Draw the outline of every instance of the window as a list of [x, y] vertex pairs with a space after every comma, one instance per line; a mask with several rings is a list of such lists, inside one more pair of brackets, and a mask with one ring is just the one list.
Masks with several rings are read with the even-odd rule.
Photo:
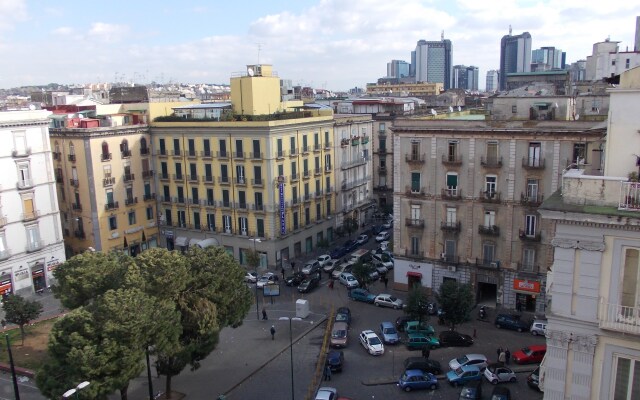
[[303, 152], [307, 152], [308, 150], [308, 146], [307, 135], [303, 135], [302, 139], [303, 143], [302, 144]]
[[223, 190], [222, 193], [222, 206], [225, 207], [229, 207], [231, 206], [230, 203], [229, 191], [227, 190]]
[[419, 237], [414, 237], [411, 237], [411, 254], [414, 255], [420, 255], [420, 244]]
[[328, 154], [326, 155], [325, 156], [325, 170], [327, 171], [331, 171], [331, 156], [332, 155]]
[[207, 224], [208, 230], [213, 231], [215, 231], [216, 227], [215, 220], [215, 214], [211, 213], [208, 213], [207, 216]]
[[611, 63], [612, 66], [615, 66], [616, 65], [616, 61], [614, 58]]
[[109, 153], [109, 147], [107, 142], [105, 141], [103, 141], [101, 146], [102, 152], [102, 157], [101, 157], [103, 161], [111, 159], [111, 155]]
[[148, 152], [147, 141], [145, 137], [142, 137], [140, 140], [140, 145], [142, 154], [147, 154]]
[[446, 176], [446, 180], [447, 194], [450, 196], [457, 196], [458, 192], [458, 174], [454, 172], [449, 172]]
[[456, 224], [457, 220], [457, 209], [454, 207], [447, 207], [446, 212], [446, 219], [447, 225], [451, 226]]
[[331, 201], [330, 199], [326, 201], [326, 211], [328, 216], [332, 214]]
[[522, 260], [522, 270], [525, 271], [529, 272], [533, 272], [535, 263], [535, 257], [536, 253], [535, 249], [529, 248], [525, 248], [523, 249]]
[[320, 221], [322, 217], [321, 210], [321, 204], [317, 203], [319, 204], [316, 204], [316, 220]]
[[200, 217], [200, 213], [194, 211], [193, 213], [193, 217], [194, 229], [201, 229]]
[[264, 219], [263, 219], [260, 218], [256, 219], [256, 226], [257, 232], [256, 232], [258, 237], [263, 237], [265, 236], [264, 225]]
[[290, 154], [293, 155], [297, 154], [296, 147], [295, 149], [296, 143], [295, 137], [290, 137]]
[[414, 193], [419, 193], [420, 191], [420, 185], [421, 173], [417, 172], [412, 172], [411, 175], [411, 192]]
[[294, 162], [291, 162], [291, 166], [292, 178], [296, 178], [298, 177], [297, 170], [297, 164], [294, 160]]
[[484, 226], [487, 227], [491, 227], [495, 226], [495, 211], [487, 210], [484, 213]]
[[526, 215], [525, 218], [525, 235], [529, 237], [534, 237], [536, 234], [536, 227], [537, 219], [536, 215]]
[[172, 226], [173, 225], [172, 218], [172, 213], [171, 209], [166, 209], [165, 212], [166, 223], [168, 226]]
[[227, 153], [226, 142], [224, 139], [220, 139], [222, 140], [219, 140], [220, 154], [221, 157], [227, 157]]
[[246, 199], [246, 192], [244, 191], [238, 191], [238, 207], [242, 209], [246, 209], [247, 208]]
[[211, 156], [211, 149], [210, 140], [208, 139], [203, 139], [203, 149], [204, 147], [203, 155], [208, 157]]
[[29, 194], [22, 197], [24, 219], [32, 219], [36, 217], [36, 214], [33, 202], [33, 194]]
[[185, 228], [186, 226], [186, 214], [184, 210], [178, 210], [177, 213], [177, 222], [179, 227]]
[[193, 139], [188, 139], [188, 155], [190, 156], [194, 156], [196, 155], [195, 146], [195, 140]]
[[487, 265], [494, 261], [495, 253], [495, 244], [494, 244], [490, 242], [486, 242], [484, 243], [483, 244], [483, 265]]
[[411, 221], [413, 225], [418, 225], [421, 219], [420, 205], [416, 205], [412, 204], [411, 207], [410, 213], [411, 217]]
[[189, 180], [193, 180], [197, 179], [197, 167], [196, 163], [190, 163], [189, 166], [190, 172], [189, 170], [190, 174]]
[[182, 186], [178, 186], [176, 187], [177, 193], [177, 202], [179, 203], [183, 203], [185, 202], [184, 193], [184, 189]]
[[192, 204], [198, 204], [199, 202], [199, 190], [197, 186], [191, 188], [192, 190], [191, 196], [192, 198]]
[[379, 133], [384, 134], [386, 130], [385, 123], [380, 123], [379, 126]]
[[163, 185], [163, 201], [168, 202], [171, 200], [170, 197], [170, 187], [167, 185]]
[[214, 200], [213, 189], [209, 188], [206, 191], [207, 201], [207, 205], [212, 206], [214, 205]]
[[304, 159], [303, 162], [303, 176], [308, 177], [309, 175], [308, 163], [308, 159]]
[[279, 157], [283, 157], [284, 156], [283, 151], [283, 144], [282, 139], [278, 138], [276, 144], [277, 142], [277, 154], [275, 154]]
[[305, 225], [309, 225], [310, 223], [310, 211], [309, 207], [305, 207], [305, 211], [304, 209], [305, 215]]
[[115, 216], [111, 216], [108, 218], [109, 224], [109, 229], [112, 230], [116, 230], [117, 228], [117, 217]]
[[168, 167], [167, 162], [163, 162], [165, 161], [161, 162], [161, 177], [165, 179], [168, 179]]
[[628, 57], [625, 61], [625, 69], [629, 69], [630, 67], [630, 60]]
[[33, 225], [26, 227], [28, 250], [36, 250], [42, 247], [42, 243], [40, 239], [39, 229], [38, 225]]
[[154, 219], [154, 217], [153, 206], [147, 206], [146, 209], [146, 219], [149, 221]]
[[166, 154], [166, 148], [165, 139], [159, 139], [159, 148], [161, 156]]
[[420, 143], [412, 142], [411, 145], [411, 160], [419, 160], [420, 158]]
[[120, 150], [122, 154], [122, 157], [127, 157], [131, 155], [131, 153], [128, 146], [128, 142], [125, 138], [121, 143], [120, 146]]
[[512, 107], [512, 113], [515, 114], [517, 113], [517, 107], [518, 106], [514, 105]]
[[447, 155], [448, 159], [449, 162], [453, 162], [457, 161], [458, 157], [458, 145], [459, 145], [458, 141], [449, 141], [448, 144], [448, 151]]
[[[630, 249], [625, 249], [625, 257], [623, 271], [623, 275], [622, 292], [620, 302], [623, 307], [628, 307], [633, 310], [638, 308], [640, 303], [640, 270], [639, 266], [640, 252], [638, 249]], [[633, 311], [627, 311], [628, 313]]]
[[586, 147], [587, 147], [586, 143], [574, 143], [573, 147], [573, 151], [572, 162], [578, 165], [582, 165], [587, 163], [586, 154], [587, 154]]
[[613, 400], [630, 400], [640, 398], [640, 360], [627, 358], [621, 356], [617, 356], [614, 360], [614, 371], [615, 381], [613, 389]]
[[445, 255], [448, 259], [452, 259], [456, 254], [456, 241], [454, 240], [446, 240], [445, 243]]
[[497, 176], [493, 175], [487, 175], [485, 178], [485, 194], [487, 198], [492, 198], [495, 196], [497, 187]]
[[537, 142], [529, 143], [528, 154], [528, 160], [527, 165], [530, 167], [541, 167], [541, 161], [540, 159], [541, 155], [541, 143]]
[[129, 225], [135, 225], [136, 223], [136, 214], [134, 210], [128, 212], [128, 217]]
[[293, 186], [295, 187], [292, 187], [292, 200], [293, 204], [297, 204], [299, 200], [298, 197], [297, 187]]
[[237, 165], [236, 168], [237, 183], [240, 184], [244, 184], [246, 183], [245, 179], [245, 175], [244, 166], [242, 165]]
[[498, 142], [496, 141], [491, 141], [487, 142], [487, 164], [492, 165], [497, 165], [498, 161]]
[[114, 199], [113, 190], [109, 189], [105, 191], [106, 195], [106, 202], [108, 206], [109, 207], [111, 208], [115, 206]]
[[223, 223], [224, 231], [225, 233], [230, 234], [232, 230], [231, 217], [230, 215], [223, 215]]
[[173, 138], [174, 154], [175, 155], [181, 155], [181, 153], [180, 148], [181, 150], [180, 143], [180, 139], [176, 139], [178, 138], [174, 139]]
[[175, 169], [176, 179], [180, 180], [183, 179], [182, 172], [181, 163], [177, 162], [175, 164]]
[[19, 183], [18, 181], [19, 188], [23, 188], [27, 187], [32, 186], [32, 183], [30, 175], [30, 166], [28, 162], [22, 162], [17, 164]]
[[539, 189], [539, 180], [537, 179], [527, 179], [527, 198], [531, 201], [537, 201]]
[[254, 140], [252, 141], [253, 151], [253, 158], [261, 158], [260, 140]]
[[236, 158], [244, 158], [243, 143], [242, 139], [237, 139], [235, 145], [236, 143]]
[[75, 156], [75, 148], [73, 143], [71, 143], [73, 142], [69, 143], [69, 155], [74, 156]]
[[280, 164], [277, 166], [278, 170], [278, 176], [284, 176], [284, 168], [283, 164]]
[[384, 138], [380, 138], [379, 141], [379, 147], [380, 151], [385, 152], [386, 150], [386, 139]]

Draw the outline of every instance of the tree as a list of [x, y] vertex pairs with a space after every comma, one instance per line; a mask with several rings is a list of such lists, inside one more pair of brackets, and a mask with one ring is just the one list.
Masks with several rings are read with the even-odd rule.
[[440, 306], [444, 312], [444, 319], [450, 324], [452, 329], [457, 325], [467, 320], [474, 303], [474, 296], [470, 284], [462, 284], [452, 280], [447, 280], [442, 283], [439, 290], [436, 294], [436, 298]]
[[19, 326], [21, 333], [22, 345], [24, 345], [25, 332], [24, 327], [26, 325], [39, 317], [42, 311], [42, 305], [40, 302], [33, 300], [28, 300], [19, 295], [12, 294], [6, 297], [3, 302], [3, 309], [5, 313], [5, 319], [7, 322], [15, 324]]
[[428, 319], [428, 313], [427, 308], [428, 298], [419, 285], [414, 285], [410, 290], [408, 294], [407, 301], [407, 305], [404, 311], [412, 318], [421, 321]]
[[346, 233], [351, 237], [352, 233], [356, 232], [358, 230], [359, 226], [359, 225], [356, 219], [352, 218], [345, 218], [343, 222], [343, 228]]
[[369, 263], [358, 262], [353, 265], [351, 272], [361, 285], [361, 287], [366, 289], [371, 281], [371, 277], [370, 274], [376, 269], [373, 265]]
[[260, 264], [261, 259], [260, 258], [260, 253], [254, 250], [253, 250], [246, 252], [246, 260], [248, 265], [254, 270], [256, 270]]

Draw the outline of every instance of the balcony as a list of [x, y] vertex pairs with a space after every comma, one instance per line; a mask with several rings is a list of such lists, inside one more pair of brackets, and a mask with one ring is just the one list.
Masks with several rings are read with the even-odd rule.
[[144, 179], [148, 179], [153, 177], [154, 173], [154, 171], [152, 170], [143, 170], [142, 174], [143, 178]]
[[332, 142], [325, 142], [324, 145], [324, 149], [326, 150], [330, 150], [332, 146]]
[[295, 173], [292, 173], [290, 177], [290, 183], [296, 182], [300, 180], [300, 175]]
[[123, 177], [124, 182], [129, 182], [133, 181], [135, 177], [134, 174], [124, 174]]
[[177, 181], [178, 180], [182, 180], [184, 179], [184, 175], [181, 173], [177, 174], [173, 174], [172, 178]]
[[218, 151], [217, 153], [216, 151], [217, 157], [217, 158], [222, 159], [229, 159], [229, 152], [225, 151]]
[[321, 143], [315, 143], [313, 146], [313, 152], [317, 152], [321, 151], [322, 147], [320, 144]]
[[476, 262], [475, 263], [476, 267], [486, 269], [498, 270], [500, 267], [500, 263], [499, 261], [480, 258], [476, 258]]
[[497, 237], [500, 236], [500, 229], [498, 226], [494, 225], [482, 225], [482, 224], [478, 226], [478, 233], [482, 235], [491, 236]]
[[381, 175], [386, 175], [387, 173], [387, 168], [385, 167], [379, 166], [378, 169], [378, 173]]
[[324, 173], [326, 174], [330, 174], [332, 171], [332, 169], [331, 165], [325, 165], [324, 169]]
[[249, 155], [252, 160], [256, 160], [261, 161], [264, 157], [263, 158], [263, 153], [259, 152], [250, 152]]
[[381, 185], [373, 187], [373, 191], [376, 192], [383, 192], [392, 191], [393, 189], [393, 188], [386, 185]]
[[187, 180], [190, 182], [199, 182], [199, 176], [197, 175], [187, 175]]
[[205, 150], [200, 152], [200, 156], [203, 158], [209, 159], [213, 158], [213, 152], [210, 150]]
[[292, 197], [291, 203], [293, 204], [291, 205], [295, 205], [300, 204], [300, 198], [298, 197]]
[[522, 160], [522, 167], [528, 170], [540, 170], [545, 168], [545, 159], [535, 158], [523, 157]]
[[406, 186], [405, 189], [405, 195], [407, 196], [416, 197], [420, 197], [425, 196], [426, 190], [426, 188], [422, 187], [423, 188], [418, 187]]
[[79, 239], [86, 239], [86, 236], [84, 230], [75, 230], [74, 233], [74, 237], [78, 238]]
[[145, 201], [151, 201], [155, 200], [155, 193], [147, 193], [149, 194], [144, 194], [143, 199]]
[[310, 202], [313, 198], [314, 197], [310, 194], [304, 194], [303, 197], [303, 201], [306, 202]]
[[17, 188], [20, 189], [24, 189], [31, 188], [33, 185], [33, 181], [30, 179], [25, 179], [17, 181]]
[[264, 204], [252, 204], [251, 209], [257, 212], [263, 212], [265, 211], [265, 207]]
[[302, 154], [307, 154], [309, 153], [311, 149], [310, 150], [310, 146], [302, 146]]
[[245, 177], [241, 176], [240, 177], [236, 177], [235, 182], [238, 185], [246, 186], [247, 179]]
[[150, 150], [149, 147], [141, 147], [140, 150], [140, 155], [145, 156], [143, 155], [148, 155], [150, 154]]
[[230, 183], [230, 178], [227, 176], [220, 176], [222, 177], [218, 177], [218, 183], [220, 184], [229, 185]]
[[242, 210], [246, 210], [248, 209], [248, 205], [249, 204], [245, 203], [236, 202], [235, 204], [235, 208], [238, 209]]
[[424, 164], [426, 159], [425, 154], [420, 155], [418, 154], [405, 154], [405, 160], [407, 163], [414, 164]]
[[106, 177], [104, 178], [103, 179], [103, 187], [106, 187], [111, 186], [115, 184], [115, 177]]
[[171, 152], [171, 156], [176, 157], [181, 157], [182, 155], [182, 151], [179, 149], [175, 149]]
[[79, 187], [79, 180], [77, 179], [70, 179], [69, 182], [70, 186], [75, 187]]
[[600, 302], [599, 319], [599, 327], [602, 329], [609, 330], [636, 335], [640, 335], [640, 307], [634, 307], [624, 306], [618, 303], [609, 303], [605, 301], [606, 299], [602, 298]]
[[169, 180], [170, 178], [169, 174], [165, 172], [162, 172], [158, 175], [160, 180]]
[[528, 206], [537, 207], [543, 202], [544, 196], [543, 194], [531, 194], [521, 193], [521, 204], [524, 205]]
[[381, 147], [379, 148], [378, 148], [376, 152], [380, 155], [384, 155], [383, 156], [387, 154], [387, 148], [385, 147]]
[[210, 184], [214, 182], [214, 177], [211, 175], [205, 175], [203, 178], [203, 182], [206, 183], [210, 183]]
[[138, 201], [137, 197], [129, 197], [125, 199], [125, 205], [128, 206], [138, 203]]
[[12, 152], [12, 157], [26, 157], [30, 155], [31, 155], [31, 148], [29, 147], [25, 147], [27, 148], [17, 149], [13, 149]]
[[112, 153], [101, 153], [101, 160], [102, 162], [111, 160], [112, 158]]
[[160, 196], [159, 201], [163, 203], [171, 203], [171, 197], [169, 196]]
[[105, 205], [105, 209], [106, 211], [118, 209], [119, 208], [119, 204], [118, 201], [114, 201], [116, 202], [106, 203]]
[[264, 185], [264, 180], [260, 178], [256, 178], [251, 180], [251, 184], [252, 186], [263, 187]]
[[361, 139], [361, 143], [364, 144], [370, 143], [369, 142], [369, 136], [363, 136]]
[[325, 188], [326, 192], [325, 191], [325, 196], [331, 196], [331, 195], [334, 191], [334, 187], [332, 186]]
[[121, 158], [123, 159], [132, 157], [131, 156], [131, 150], [124, 150], [122, 151], [121, 152]]
[[449, 188], [443, 189], [441, 191], [441, 196], [443, 199], [450, 200], [460, 200], [462, 197], [462, 190], [457, 187], [453, 188]]
[[173, 197], [172, 199], [172, 203], [179, 204], [186, 204], [186, 198], [182, 197]]
[[489, 168], [501, 168], [503, 164], [502, 157], [487, 157], [481, 156], [480, 162], [482, 167]]
[[39, 212], [35, 210], [33, 210], [33, 211], [21, 214], [21, 220], [24, 221], [29, 221], [36, 220], [39, 216]]
[[442, 231], [454, 233], [459, 233], [461, 229], [461, 222], [459, 221], [455, 222], [447, 221], [442, 221], [440, 226]]
[[63, 176], [59, 175], [61, 176], [56, 176], [56, 178], [55, 178], [57, 183], [63, 183], [64, 179], [63, 180]]
[[160, 157], [164, 157], [168, 156], [168, 152], [167, 149], [161, 148], [160, 148], [156, 154], [156, 155]]
[[419, 219], [405, 218], [405, 226], [411, 228], [419, 229], [423, 229], [425, 225], [425, 220], [423, 219]]
[[407, 258], [419, 260], [422, 259], [424, 259], [424, 252], [422, 251], [412, 251], [412, 249], [406, 249], [405, 255]]
[[197, 157], [197, 153], [195, 149], [190, 149], [185, 151], [187, 159], [188, 158], [195, 158]]
[[74, 154], [69, 154], [68, 157], [68, 161], [73, 162], [75, 163], [76, 161], [76, 155]]
[[277, 150], [276, 153], [276, 159], [283, 159], [286, 155], [286, 151], [282, 150]]
[[27, 252], [33, 252], [38, 251], [44, 248], [44, 241], [42, 240], [37, 240], [28, 243], [26, 249]]
[[226, 208], [231, 208], [231, 205], [232, 203], [228, 201], [219, 201], [218, 203], [219, 207]]
[[448, 264], [457, 265], [459, 264], [459, 256], [452, 254], [442, 253], [441, 256], [441, 261]]
[[501, 192], [489, 191], [481, 191], [480, 190], [478, 199], [479, 198], [480, 202], [487, 203], [500, 203], [501, 201]]
[[72, 210], [77, 211], [81, 211], [82, 209], [82, 205], [79, 203], [72, 203]]
[[441, 160], [442, 164], [450, 166], [458, 166], [462, 165], [462, 158], [460, 155], [454, 154], [442, 154]]
[[310, 170], [304, 170], [302, 174], [303, 179], [309, 179], [311, 176]]
[[211, 199], [202, 199], [201, 201], [201, 205], [206, 206], [204, 207], [214, 208], [216, 207], [216, 203], [215, 200]]
[[361, 157], [357, 159], [352, 161], [346, 161], [341, 163], [341, 169], [344, 170], [362, 165], [366, 165], [367, 159]]
[[245, 159], [245, 154], [244, 152], [236, 151], [237, 152], [233, 152], [233, 159], [241, 160]]
[[314, 175], [317, 176], [322, 174], [322, 168], [315, 168], [313, 171]]
[[533, 233], [533, 234], [525, 232], [524, 230], [519, 230], [519, 236], [520, 240], [527, 242], [541, 242], [541, 234], [539, 233]]
[[636, 182], [621, 182], [620, 192], [620, 196], [618, 204], [618, 209], [621, 210], [637, 211], [640, 210], [640, 183]]
[[53, 161], [54, 160], [60, 161], [61, 159], [61, 153], [59, 152], [52, 152]]
[[299, 149], [297, 148], [292, 148], [291, 150], [290, 148], [289, 156], [290, 158], [298, 156], [299, 152], [298, 154]]
[[528, 263], [523, 263], [519, 262], [518, 264], [517, 262], [518, 274], [521, 275], [534, 277], [538, 276], [537, 275], [540, 271], [540, 267], [541, 266]]

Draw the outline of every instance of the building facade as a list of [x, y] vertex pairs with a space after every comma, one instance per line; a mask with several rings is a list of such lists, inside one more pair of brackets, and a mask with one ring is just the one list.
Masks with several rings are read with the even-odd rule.
[[0, 152], [0, 162], [4, 171], [0, 184], [0, 295], [14, 294], [27, 294], [42, 291], [54, 282], [53, 272], [58, 264], [66, 261], [56, 190], [51, 148], [49, 142], [49, 112], [40, 110], [0, 112], [0, 134], [8, 141]]
[[478, 90], [478, 79], [479, 73], [477, 67], [473, 66], [455, 65], [453, 69], [452, 88], [463, 89], [465, 90], [476, 91]]
[[531, 63], [532, 61], [531, 71], [541, 71], [553, 69], [565, 69], [566, 53], [561, 50], [554, 47], [541, 47], [540, 49], [536, 49], [532, 51]]
[[410, 64], [405, 61], [401, 60], [393, 60], [387, 64], [387, 77], [392, 78], [405, 78], [409, 77], [410, 69]]
[[531, 72], [531, 36], [527, 31], [519, 35], [512, 36], [510, 27], [509, 35], [502, 36], [500, 48], [500, 60], [499, 89], [503, 90], [507, 89], [506, 84], [506, 80], [507, 74], [512, 73]]
[[[546, 271], [552, 261], [550, 224], [540, 219], [537, 209], [543, 199], [558, 188], [562, 171], [579, 158], [587, 157], [598, 147], [603, 131], [593, 128], [596, 123], [538, 121], [510, 122], [396, 119], [393, 126], [394, 202], [394, 252], [397, 256], [394, 271], [394, 281], [397, 289], [404, 290], [416, 284], [436, 291], [446, 278], [473, 284], [477, 301], [512, 308], [520, 305], [523, 310], [544, 313]], [[583, 164], [590, 167], [589, 157]]]
[[443, 83], [445, 90], [451, 88], [452, 68], [452, 45], [451, 41], [442, 37], [440, 41], [434, 41], [418, 40], [415, 52], [415, 78], [417, 83]]
[[486, 92], [495, 92], [499, 90], [499, 71], [497, 70], [488, 70], [486, 76]]

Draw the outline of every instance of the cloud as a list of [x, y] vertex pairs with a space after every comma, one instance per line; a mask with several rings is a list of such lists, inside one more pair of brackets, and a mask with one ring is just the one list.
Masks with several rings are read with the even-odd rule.
[[129, 27], [123, 25], [111, 24], [100, 22], [96, 22], [92, 24], [90, 29], [88, 33], [89, 37], [103, 42], [110, 43], [116, 42], [126, 36], [129, 31]]
[[75, 31], [74, 30], [72, 27], [63, 26], [55, 29], [52, 32], [53, 34], [63, 36], [69, 36], [73, 35]]
[[26, 20], [28, 16], [27, 11], [26, 0], [0, 0], [0, 30], [4, 30], [11, 29], [17, 24], [22, 21]]

